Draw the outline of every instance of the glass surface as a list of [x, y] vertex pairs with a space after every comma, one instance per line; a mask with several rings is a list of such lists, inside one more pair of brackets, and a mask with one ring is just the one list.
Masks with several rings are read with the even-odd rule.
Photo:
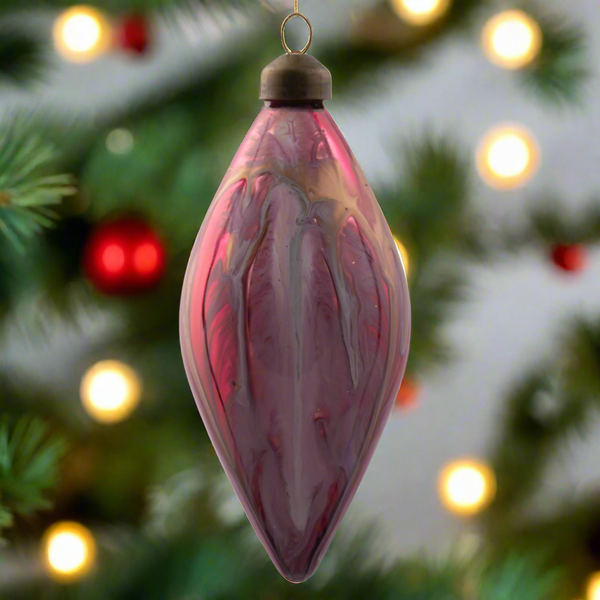
[[313, 106], [277, 107], [265, 105], [240, 147], [207, 214], [193, 250], [184, 285], [181, 310], [181, 340], [185, 366], [196, 401], [214, 447], [254, 529], [280, 573], [290, 581], [303, 582], [315, 572], [360, 483], [392, 409], [406, 365], [410, 333], [410, 307], [406, 275], [393, 237], [372, 191], [347, 144], [327, 110]]

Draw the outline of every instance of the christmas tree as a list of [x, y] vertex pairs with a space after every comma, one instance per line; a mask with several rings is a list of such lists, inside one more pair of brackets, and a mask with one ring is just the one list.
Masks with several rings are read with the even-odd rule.
[[[600, 511], [595, 492], [545, 512], [536, 510], [535, 498], [560, 447], [591, 424], [600, 393], [600, 323], [593, 315], [575, 316], [556, 332], [556, 346], [515, 381], [506, 382], [503, 415], [487, 455], [447, 463], [437, 482], [442, 505], [464, 520], [464, 530], [476, 531], [476, 541], [434, 558], [377, 555], [377, 528], [385, 529], [385, 514], [371, 528], [343, 528], [315, 577], [296, 587], [278, 575], [242, 514], [213, 451], [198, 413], [183, 369], [179, 340], [179, 308], [183, 276], [198, 229], [237, 146], [260, 108], [257, 91], [260, 70], [282, 52], [277, 32], [288, 3], [239, 0], [99, 0], [86, 7], [59, 0], [20, 2], [18, 12], [5, 0], [0, 51], [0, 75], [6, 90], [41, 89], [56, 59], [91, 68], [108, 53], [127, 61], [130, 70], [150, 69], [166, 36], [201, 41], [204, 53], [195, 64], [90, 118], [73, 118], [68, 110], [9, 107], [0, 128], [0, 428], [0, 597], [12, 600], [40, 598], [173, 600], [199, 598], [394, 598], [410, 600], [600, 599]], [[373, 186], [400, 250], [409, 281], [413, 328], [407, 373], [397, 398], [398, 418], [418, 408], [422, 388], [431, 377], [447, 374], [457, 353], [445, 329], [456, 308], [469, 301], [474, 267], [499, 268], [518, 253], [535, 252], [567, 278], [584, 269], [588, 248], [600, 238], [600, 206], [596, 199], [573, 213], [556, 194], [526, 204], [533, 207], [519, 222], [504, 222], [477, 208], [476, 195], [483, 185], [509, 194], [525, 188], [538, 171], [545, 147], [521, 124], [494, 126], [475, 150], [455, 135], [413, 131], [392, 143], [396, 175]], [[468, 39], [492, 64], [494, 75], [509, 71], [523, 95], [558, 118], [567, 120], [572, 106], [584, 111], [589, 74], [584, 27], [570, 19], [568, 3], [551, 13], [543, 2], [502, 9], [489, 0], [388, 0], [300, 6], [316, 27], [312, 53], [333, 72], [335, 101], [347, 106], [374, 101], [396, 73], [408, 80], [437, 58], [449, 39]]]

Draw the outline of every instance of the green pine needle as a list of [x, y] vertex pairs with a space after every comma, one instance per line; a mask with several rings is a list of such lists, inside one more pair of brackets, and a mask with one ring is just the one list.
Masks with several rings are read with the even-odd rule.
[[56, 483], [59, 461], [65, 450], [65, 444], [63, 440], [50, 432], [48, 426], [37, 418], [23, 417], [13, 423], [10, 418], [5, 417], [0, 420], [0, 503], [0, 527], [10, 525], [13, 514], [26, 515], [38, 510], [48, 508], [50, 503], [46, 496], [46, 491]]
[[556, 591], [561, 575], [557, 570], [541, 572], [538, 566], [530, 559], [513, 553], [502, 560], [493, 561], [484, 568], [478, 585], [478, 598], [489, 600], [549, 600]]
[[399, 154], [405, 166], [396, 186], [376, 191], [392, 230], [407, 248], [411, 256], [416, 256], [417, 264], [443, 251], [456, 250], [463, 246], [467, 229], [471, 234], [472, 226], [469, 219], [471, 192], [469, 162], [448, 137], [436, 137], [426, 134], [418, 139], [404, 145]]
[[508, 395], [501, 433], [492, 455], [492, 464], [498, 480], [498, 492], [493, 505], [485, 517], [488, 524], [499, 538], [514, 529], [513, 519], [520, 520], [518, 510], [538, 487], [551, 459], [560, 450], [560, 446], [576, 434], [582, 435], [588, 430], [591, 412], [600, 407], [600, 320], [576, 319], [562, 336], [558, 345], [560, 352], [545, 364], [526, 374], [518, 385]]
[[502, 234], [502, 241], [503, 251], [517, 252], [530, 247], [549, 247], [559, 244], [584, 244], [588, 245], [600, 243], [600, 205], [597, 198], [593, 198], [582, 207], [575, 211], [567, 210], [566, 206], [555, 197], [551, 195], [539, 199], [527, 218], [523, 219], [520, 223], [507, 228]]
[[23, 240], [39, 232], [42, 228], [51, 227], [58, 216], [53, 207], [58, 206], [64, 196], [75, 194], [76, 189], [71, 176], [64, 174], [47, 175], [47, 172], [58, 156], [55, 146], [45, 142], [38, 136], [28, 134], [22, 120], [18, 119], [15, 125], [3, 127], [0, 131], [0, 234], [4, 234], [19, 251], [24, 251]]
[[541, 99], [553, 104], [566, 104], [580, 101], [583, 87], [589, 77], [590, 73], [586, 60], [585, 32], [581, 27], [565, 23], [564, 16], [534, 14], [536, 11], [529, 11], [540, 26], [543, 36], [543, 44], [539, 57], [531, 67], [522, 71], [521, 80], [526, 87], [536, 92]]

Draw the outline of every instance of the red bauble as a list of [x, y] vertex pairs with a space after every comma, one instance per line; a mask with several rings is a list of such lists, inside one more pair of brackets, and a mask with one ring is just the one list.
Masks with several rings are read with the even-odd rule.
[[127, 16], [122, 22], [119, 28], [117, 39], [120, 47], [127, 51], [139, 54], [145, 53], [150, 44], [150, 29], [148, 21], [146, 17], [139, 14]]
[[98, 224], [85, 245], [83, 262], [84, 270], [91, 283], [101, 292], [112, 295], [131, 295], [143, 293], [152, 289], [158, 284], [164, 274], [166, 257], [163, 243], [153, 229], [146, 223], [140, 219], [132, 217], [124, 217]]
[[396, 407], [405, 410], [414, 407], [417, 403], [420, 392], [420, 388], [416, 383], [406, 377], [402, 382], [401, 386], [396, 398]]
[[584, 268], [586, 261], [586, 254], [583, 246], [576, 244], [569, 245], [565, 244], [557, 244], [552, 250], [552, 260], [555, 265], [562, 270], [568, 272], [579, 272]]

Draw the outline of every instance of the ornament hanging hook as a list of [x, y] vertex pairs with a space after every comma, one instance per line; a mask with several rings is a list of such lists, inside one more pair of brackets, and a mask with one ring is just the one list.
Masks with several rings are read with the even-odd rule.
[[[284, 20], [281, 27], [281, 39], [283, 47], [287, 54], [305, 54], [312, 44], [313, 34], [313, 30], [312, 25], [306, 16], [299, 12], [299, 0], [294, 0], [294, 12], [288, 15]], [[290, 48], [286, 40], [285, 30], [287, 25], [292, 18], [302, 18], [308, 27], [309, 33], [309, 37], [307, 42], [303, 49], [299, 51], [295, 51]]]

